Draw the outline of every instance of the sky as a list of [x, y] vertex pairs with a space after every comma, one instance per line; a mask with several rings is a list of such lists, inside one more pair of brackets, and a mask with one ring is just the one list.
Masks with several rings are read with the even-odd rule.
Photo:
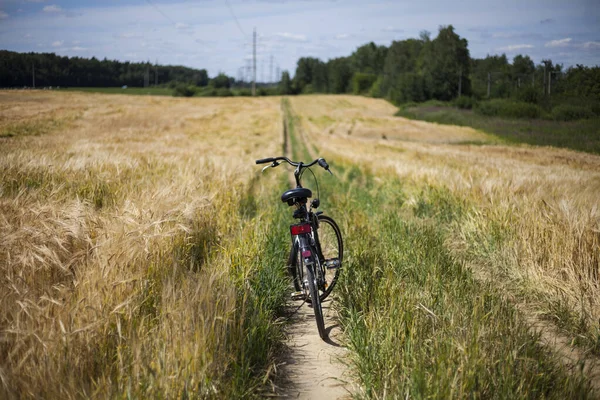
[[600, 0], [502, 0], [498, 1], [476, 0], [453, 1], [443, 0], [299, 0], [103, 0], [0, 0], [0, 49], [22, 52], [51, 52], [61, 55], [115, 59], [122, 61], [145, 61], [207, 69], [211, 77], [221, 72], [237, 78], [249, 78], [249, 67], [252, 57], [253, 28], [257, 33], [257, 81], [267, 82], [275, 79], [277, 70], [289, 70], [293, 76], [297, 59], [304, 56], [318, 57], [322, 60], [349, 55], [359, 46], [372, 41], [379, 45], [389, 46], [392, 41], [418, 37], [421, 31], [428, 30], [435, 37], [440, 26], [453, 24], [456, 33], [468, 40], [471, 57], [505, 53], [510, 60], [517, 54], [527, 54], [537, 63], [548, 58], [567, 67], [578, 64], [590, 66], [600, 65]]

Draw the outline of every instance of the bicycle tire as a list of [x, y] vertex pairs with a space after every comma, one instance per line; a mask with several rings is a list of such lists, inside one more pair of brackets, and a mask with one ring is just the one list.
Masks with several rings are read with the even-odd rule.
[[324, 323], [322, 308], [319, 294], [313, 270], [309, 267], [310, 268], [306, 268], [307, 273], [307, 277], [309, 289], [309, 294], [312, 301], [311, 302], [314, 313], [319, 335], [323, 341], [327, 339], [327, 334]]
[[293, 243], [291, 248], [287, 266], [290, 274], [292, 278], [293, 285], [296, 292], [301, 291], [302, 289], [301, 280], [302, 282], [302, 276], [300, 255], [297, 246]]
[[[325, 286], [321, 289], [320, 300], [322, 301], [326, 299], [332, 291], [337, 281], [342, 268], [343, 256], [343, 242], [340, 229], [335, 221], [330, 217], [322, 214], [318, 216], [319, 226], [318, 232], [319, 244], [317, 250], [319, 259], [322, 269], [325, 282]], [[327, 269], [326, 263], [334, 261], [338, 263], [337, 267], [333, 269]]]

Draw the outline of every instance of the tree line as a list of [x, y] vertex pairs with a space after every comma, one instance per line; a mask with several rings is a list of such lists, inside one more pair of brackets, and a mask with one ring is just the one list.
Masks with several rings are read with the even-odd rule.
[[[77, 57], [59, 56], [53, 53], [19, 53], [0, 49], [0, 87], [31, 87], [35, 78], [35, 85], [39, 87], [53, 86], [70, 87], [112, 87], [123, 86], [142, 87], [148, 84], [153, 84], [158, 80], [159, 84], [174, 83], [183, 83], [198, 86], [207, 86], [210, 80], [207, 71], [203, 69], [195, 69], [182, 66], [157, 66], [146, 63], [123, 62], [105, 59], [99, 60], [94, 57], [90, 59]], [[222, 84], [223, 77], [219, 75], [216, 79]]]
[[[600, 67], [577, 66], [564, 70], [562, 65], [546, 60], [536, 65], [528, 55], [518, 55], [511, 61], [504, 55], [492, 55], [479, 59], [470, 58], [467, 40], [455, 33], [453, 25], [439, 27], [438, 36], [432, 39], [429, 32], [423, 31], [419, 37], [392, 42], [390, 46], [377, 45], [372, 42], [358, 47], [350, 56], [331, 59], [325, 62], [317, 58], [303, 57], [298, 60], [294, 76], [284, 70], [277, 89], [262, 90], [267, 94], [336, 93], [351, 93], [385, 98], [395, 103], [418, 102], [434, 99], [446, 101], [462, 96], [470, 96], [477, 99], [515, 97], [521, 100], [534, 103], [551, 93], [578, 99], [600, 99]], [[221, 94], [236, 84], [235, 79], [224, 74], [220, 74], [211, 79], [205, 69], [195, 69], [182, 66], [156, 66], [146, 62], [139, 63], [60, 56], [53, 53], [22, 53], [0, 50], [0, 87], [32, 87], [34, 74], [36, 86], [87, 87], [143, 86], [156, 83], [173, 87], [177, 95]]]
[[350, 56], [331, 59], [325, 62], [317, 58], [305, 57], [299, 59], [293, 80], [288, 71], [283, 71], [278, 90], [283, 94], [320, 93], [351, 93], [386, 98], [395, 103], [418, 102], [433, 99], [447, 101], [462, 96], [471, 96], [479, 99], [515, 97], [534, 102], [536, 97], [552, 93], [578, 97], [592, 97], [600, 100], [600, 67], [589, 68], [580, 65], [564, 70], [562, 65], [544, 59], [538, 66], [526, 55], [518, 55], [510, 62], [505, 55], [490, 55], [481, 59], [470, 58], [467, 40], [459, 36], [454, 30], [453, 25], [440, 27], [437, 37], [432, 39], [430, 33], [425, 31], [419, 37], [394, 42], [388, 47], [371, 43], [358, 47]]

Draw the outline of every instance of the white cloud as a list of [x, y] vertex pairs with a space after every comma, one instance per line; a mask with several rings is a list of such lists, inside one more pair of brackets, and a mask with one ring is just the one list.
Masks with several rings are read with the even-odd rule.
[[397, 28], [390, 26], [388, 26], [382, 29], [385, 32], [391, 32], [400, 33], [404, 32], [404, 30], [399, 28]]
[[0, 11], [0, 20], [8, 18], [9, 15], [6, 12]]
[[342, 40], [347, 39], [351, 37], [351, 35], [347, 34], [337, 34], [335, 37], [335, 39]]
[[22, 37], [25, 38], [32, 38], [32, 35], [28, 33], [29, 34], [26, 34]]
[[70, 49], [73, 51], [84, 51], [88, 49], [83, 47], [77, 46], [75, 46]]
[[294, 41], [305, 42], [307, 41], [307, 37], [305, 35], [299, 34], [293, 34], [288, 32], [285, 32], [281, 33], [277, 33], [276, 36], [286, 39]]
[[564, 47], [569, 45], [572, 39], [570, 38], [563, 38], [565, 39], [553, 40], [551, 41], [546, 43], [545, 46], [546, 47]]
[[582, 47], [586, 49], [600, 49], [600, 42], [592, 41], [588, 42], [583, 43]]
[[57, 5], [48, 5], [43, 8], [43, 12], [50, 13], [59, 13], [63, 11], [61, 7]]
[[533, 48], [535, 46], [528, 44], [517, 44], [515, 45], [511, 45], [503, 47], [498, 48], [497, 50], [500, 51], [504, 51], [509, 52]]
[[175, 24], [176, 29], [185, 30], [189, 29], [190, 27], [189, 25], [184, 23], [179, 22]]
[[63, 45], [64, 43], [64, 41], [54, 41], [52, 44], [53, 47], [59, 47]]

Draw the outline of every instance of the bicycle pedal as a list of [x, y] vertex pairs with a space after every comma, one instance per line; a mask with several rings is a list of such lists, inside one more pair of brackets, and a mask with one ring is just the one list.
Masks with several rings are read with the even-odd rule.
[[326, 260], [325, 263], [326, 268], [329, 269], [336, 269], [340, 267], [340, 262], [338, 258], [336, 258], [334, 259]]
[[290, 298], [291, 296], [292, 300], [302, 300], [305, 298], [305, 294], [301, 291], [297, 291], [299, 292], [295, 292], [291, 293]]

